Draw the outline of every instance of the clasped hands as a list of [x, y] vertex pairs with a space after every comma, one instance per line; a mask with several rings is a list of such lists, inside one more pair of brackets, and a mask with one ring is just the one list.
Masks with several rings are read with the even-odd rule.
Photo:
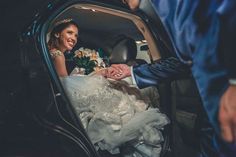
[[110, 67], [102, 69], [95, 73], [101, 75], [107, 78], [115, 79], [116, 80], [120, 80], [126, 77], [131, 76], [131, 72], [130, 67], [125, 64], [112, 64]]

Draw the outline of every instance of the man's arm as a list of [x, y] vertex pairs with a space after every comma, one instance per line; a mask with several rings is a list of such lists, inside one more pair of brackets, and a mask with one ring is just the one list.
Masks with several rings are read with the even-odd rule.
[[163, 59], [153, 64], [146, 64], [133, 67], [133, 75], [137, 84], [139, 88], [144, 88], [148, 86], [155, 86], [162, 82], [163, 82], [179, 78], [183, 77], [190, 76], [190, 71], [189, 67], [181, 62], [177, 59], [173, 57], [171, 57], [169, 58]]
[[[150, 86], [155, 86], [162, 82], [174, 79], [181, 77], [189, 76], [190, 75], [190, 71], [189, 67], [181, 62], [177, 59], [173, 57], [169, 57], [171, 58], [162, 59], [159, 61], [155, 63], [151, 64], [144, 64], [136, 66], [132, 68], [128, 67], [127, 65], [123, 64], [112, 65], [112, 68], [118, 69], [117, 70], [110, 74], [110, 78], [116, 79], [117, 80], [122, 79], [128, 76], [132, 76], [136, 83], [139, 88], [144, 88]], [[133, 71], [130, 70], [133, 69]]]

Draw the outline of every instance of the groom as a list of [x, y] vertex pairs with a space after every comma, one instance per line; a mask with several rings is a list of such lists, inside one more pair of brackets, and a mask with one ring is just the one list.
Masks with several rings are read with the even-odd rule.
[[[235, 58], [236, 44], [234, 43], [236, 36], [236, 1], [232, 1], [222, 0], [218, 1], [214, 0], [191, 0], [187, 1], [171, 0], [151, 0], [152, 5], [159, 16], [171, 39], [172, 43], [176, 49], [176, 54], [181, 63], [173, 58], [163, 59], [163, 61], [149, 65], [144, 65], [129, 67], [123, 64], [112, 65], [112, 69], [108, 71], [111, 78], [118, 80], [128, 76], [132, 76], [134, 82], [141, 88], [152, 85], [157, 85], [163, 79], [176, 76], [183, 72], [185, 67], [184, 64], [190, 69], [197, 84], [199, 92], [203, 101], [203, 105], [207, 113], [210, 122], [214, 129], [214, 137], [209, 144], [214, 148], [218, 156], [226, 157], [232, 157], [236, 156], [236, 146], [230, 143], [236, 143], [236, 65]], [[144, 3], [148, 0], [122, 0], [133, 10], [138, 9], [140, 3]], [[174, 66], [169, 66], [167, 70], [163, 72], [160, 68], [162, 67], [161, 63], [165, 62], [169, 63], [170, 59], [170, 63], [175, 62]], [[214, 157], [211, 154], [203, 153], [202, 156]], [[192, 64], [187, 64], [190, 60]]]

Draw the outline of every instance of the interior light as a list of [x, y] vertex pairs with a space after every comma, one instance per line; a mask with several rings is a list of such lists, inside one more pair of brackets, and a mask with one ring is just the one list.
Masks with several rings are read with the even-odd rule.
[[91, 8], [83, 7], [82, 5], [81, 9], [84, 9], [87, 10]]
[[144, 43], [148, 42], [146, 40], [142, 40], [143, 44]]

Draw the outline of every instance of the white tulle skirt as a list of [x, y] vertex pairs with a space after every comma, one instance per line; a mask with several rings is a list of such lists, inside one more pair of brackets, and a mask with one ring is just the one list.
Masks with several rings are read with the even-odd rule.
[[67, 94], [79, 117], [92, 142], [97, 149], [106, 150], [113, 154], [116, 154], [120, 153], [120, 148], [132, 148], [128, 153], [124, 153], [123, 156], [128, 157], [134, 156], [141, 157], [156, 157], [160, 156], [161, 148], [161, 144], [164, 140], [160, 131], [165, 125], [169, 123], [167, 116], [162, 113], [156, 108], [147, 108], [147, 104], [140, 100], [137, 100], [134, 95], [129, 95], [118, 90], [111, 88], [109, 82], [101, 76], [67, 76], [69, 77], [60, 78]]

